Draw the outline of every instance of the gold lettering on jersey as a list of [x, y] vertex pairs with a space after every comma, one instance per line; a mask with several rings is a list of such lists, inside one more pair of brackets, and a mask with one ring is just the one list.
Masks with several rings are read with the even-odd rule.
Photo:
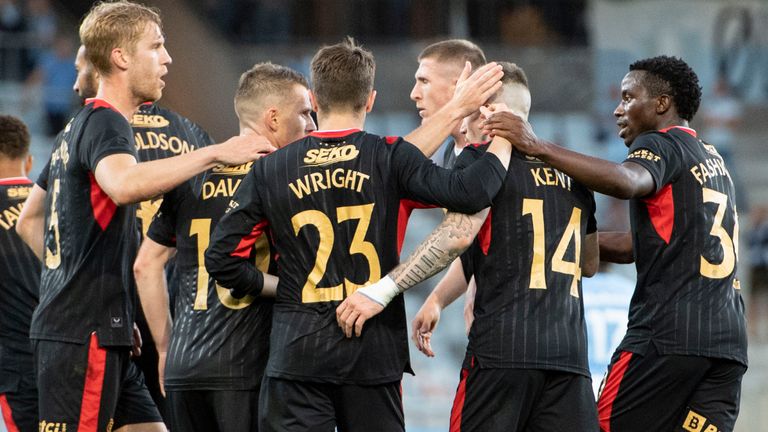
[[224, 197], [232, 197], [241, 183], [242, 179], [223, 178], [216, 180], [209, 180], [204, 183], [202, 193], [203, 200], [207, 200], [211, 198]]
[[52, 165], [60, 159], [63, 163], [65, 167], [69, 161], [68, 145], [66, 141], [62, 139], [60, 146], [52, 153], [51, 158], [51, 163]]
[[723, 158], [710, 158], [690, 168], [690, 171], [697, 181], [702, 185], [709, 179], [721, 176], [725, 176], [730, 177], [730, 175], [722, 159]]
[[556, 169], [549, 167], [539, 167], [535, 168], [531, 168], [530, 171], [537, 187], [542, 186], [559, 186], [570, 191], [572, 184], [572, 179], [564, 173]]
[[213, 173], [225, 175], [244, 175], [248, 173], [252, 166], [254, 162], [248, 162], [248, 163], [236, 166], [228, 166], [220, 165], [213, 168], [212, 171]]
[[4, 210], [0, 214], [0, 227], [4, 228], [5, 230], [9, 230], [13, 228], [18, 220], [23, 207], [23, 203], [19, 203], [16, 205], [8, 208]]
[[719, 429], [714, 425], [710, 423], [708, 425], [708, 419], [690, 409], [684, 421], [682, 426], [684, 430], [691, 432], [719, 432]]
[[164, 198], [154, 198], [156, 199], [151, 199], [141, 202], [137, 207], [136, 213], [137, 219], [141, 222], [142, 238], [145, 238], [149, 227], [154, 217], [158, 212]]
[[302, 178], [296, 180], [288, 185], [292, 192], [300, 199], [307, 195], [323, 190], [327, 190], [333, 188], [354, 190], [357, 192], [361, 192], [365, 180], [369, 180], [371, 176], [357, 171], [340, 168], [332, 170], [328, 169], [322, 172], [314, 172], [306, 175]]
[[150, 128], [158, 128], [168, 126], [170, 123], [166, 118], [160, 115], [134, 114], [131, 121], [131, 127]]
[[658, 162], [660, 159], [660, 157], [654, 153], [646, 149], [639, 149], [629, 154], [627, 157], [629, 159], [637, 158], [644, 159], [655, 162]]
[[353, 160], [358, 156], [359, 152], [354, 145], [345, 145], [345, 146], [317, 149], [312, 149], [308, 150], [304, 159], [305, 166], [323, 166], [345, 161]]
[[195, 147], [179, 137], [151, 131], [135, 132], [135, 147], [137, 151], [142, 150], [157, 149], [171, 152], [176, 155], [189, 153], [196, 149]]
[[31, 187], [19, 187], [15, 188], [11, 188], [7, 190], [7, 194], [8, 198], [24, 198], [28, 197], [29, 193], [30, 193]]
[[67, 432], [67, 424], [58, 422], [49, 422], [44, 420], [39, 422], [39, 432]]

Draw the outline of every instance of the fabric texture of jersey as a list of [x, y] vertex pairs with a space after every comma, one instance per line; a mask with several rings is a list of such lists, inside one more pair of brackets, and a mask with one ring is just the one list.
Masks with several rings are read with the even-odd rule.
[[30, 323], [34, 309], [38, 303], [41, 264], [32, 251], [16, 233], [16, 224], [24, 202], [31, 190], [32, 182], [26, 178], [0, 178], [0, 272], [3, 276], [0, 282], [0, 294], [3, 298], [0, 302], [0, 394], [4, 391], [3, 387], [11, 377], [11, 373], [19, 373], [32, 368], [32, 353], [29, 338]]
[[97, 165], [104, 157], [121, 153], [136, 156], [130, 125], [123, 116], [102, 100], [91, 99], [71, 120], [53, 151], [49, 170], [44, 241], [44, 260], [40, 291], [40, 303], [33, 316], [30, 334], [32, 338], [79, 343], [85, 343], [92, 331], [96, 331], [100, 343], [104, 346], [130, 346], [132, 342], [132, 327], [136, 297], [132, 268], [139, 239], [135, 221], [135, 207], [130, 205], [117, 207], [96, 181], [94, 172]]
[[377, 316], [366, 322], [362, 337], [346, 339], [336, 321], [335, 311], [340, 302], [360, 286], [377, 280], [398, 263], [397, 230], [400, 199], [406, 198], [472, 213], [488, 205], [502, 183], [504, 168], [494, 154], [483, 158], [464, 171], [450, 171], [437, 167], [414, 146], [396, 137], [381, 137], [357, 130], [317, 132], [256, 162], [241, 186], [214, 233], [206, 258], [207, 269], [224, 286], [243, 292], [262, 286], [262, 276], [240, 252], [249, 248], [254, 234], [268, 228], [273, 236], [280, 278], [275, 306], [267, 375], [272, 377], [341, 384], [377, 384], [399, 381], [404, 371], [409, 371], [407, 331], [403, 298], [399, 295]]
[[[184, 183], [166, 195], [156, 217], [149, 228], [148, 237], [160, 244], [177, 249], [176, 269], [180, 289], [175, 299], [173, 327], [165, 371], [165, 387], [170, 390], [246, 390], [258, 388], [267, 360], [273, 300], [250, 296], [239, 299], [232, 297], [229, 290], [217, 285], [204, 267], [203, 254], [209, 243], [211, 233], [226, 210], [233, 195], [252, 164], [238, 166], [215, 168]], [[255, 248], [248, 252], [252, 263], [256, 262], [260, 269], [273, 274], [277, 272], [274, 266], [270, 269], [270, 249], [266, 233], [256, 243]]]
[[649, 343], [653, 343], [660, 354], [678, 354], [730, 359], [747, 365], [747, 348], [744, 306], [736, 273], [737, 268], [738, 220], [733, 182], [722, 158], [714, 147], [700, 140], [692, 129], [677, 127], [663, 131], [649, 132], [638, 136], [630, 148], [627, 162], [636, 163], [647, 169], [655, 181], [656, 189], [651, 197], [630, 200], [630, 211], [637, 276], [637, 284], [631, 300], [627, 333], [618, 349], [643, 354]]
[[[557, 370], [590, 376], [588, 367], [586, 330], [581, 284], [580, 260], [586, 235], [596, 231], [595, 204], [592, 192], [563, 173], [538, 160], [514, 151], [504, 185], [494, 200], [488, 217], [470, 250], [471, 266], [477, 285], [474, 310], [475, 318], [470, 331], [468, 348], [481, 368], [525, 368]], [[459, 169], [485, 152], [488, 145], [467, 146], [455, 165]], [[470, 268], [464, 259], [465, 272]]]

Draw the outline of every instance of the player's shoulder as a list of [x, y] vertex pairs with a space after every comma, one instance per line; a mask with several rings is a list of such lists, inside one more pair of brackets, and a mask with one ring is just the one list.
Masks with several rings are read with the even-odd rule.
[[86, 125], [86, 129], [94, 131], [110, 129], [125, 130], [130, 130], [130, 125], [125, 117], [119, 111], [106, 101], [99, 99], [88, 99], [84, 109], [88, 117]]

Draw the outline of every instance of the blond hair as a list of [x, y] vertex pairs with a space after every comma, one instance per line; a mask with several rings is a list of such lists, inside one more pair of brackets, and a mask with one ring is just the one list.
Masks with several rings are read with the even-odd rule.
[[123, 48], [132, 53], [148, 24], [154, 23], [162, 28], [162, 22], [157, 9], [126, 1], [117, 2], [103, 2], [95, 4], [83, 20], [80, 26], [79, 32], [81, 43], [85, 46], [86, 58], [96, 69], [100, 73], [106, 75], [111, 72], [111, 51], [116, 48]]
[[299, 85], [310, 88], [306, 78], [300, 73], [290, 68], [268, 62], [256, 64], [250, 69], [242, 74], [240, 78], [234, 101], [236, 113], [241, 120], [256, 114], [263, 110], [270, 97], [283, 98], [290, 95], [295, 85]]

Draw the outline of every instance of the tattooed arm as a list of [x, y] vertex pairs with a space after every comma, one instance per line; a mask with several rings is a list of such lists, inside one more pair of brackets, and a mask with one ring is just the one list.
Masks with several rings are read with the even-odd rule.
[[416, 249], [406, 262], [399, 265], [386, 276], [374, 284], [359, 289], [339, 306], [336, 311], [337, 321], [347, 337], [351, 337], [353, 332], [360, 337], [364, 322], [382, 311], [385, 306], [398, 294], [438, 273], [469, 247], [488, 214], [489, 208], [472, 215], [450, 212], [428, 237]]

